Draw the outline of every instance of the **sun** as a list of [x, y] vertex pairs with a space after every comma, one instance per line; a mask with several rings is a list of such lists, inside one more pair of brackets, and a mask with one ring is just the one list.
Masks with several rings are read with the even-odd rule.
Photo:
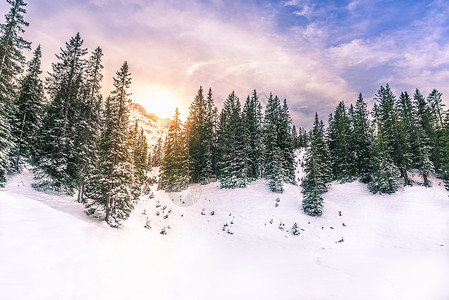
[[[152, 113], [161, 118], [172, 118], [177, 107], [181, 113], [183, 115], [186, 110], [186, 102], [185, 97], [178, 92], [173, 87], [166, 85], [158, 85], [142, 84], [134, 87], [131, 98], [145, 108], [148, 113]], [[182, 119], [187, 118], [184, 115]]]

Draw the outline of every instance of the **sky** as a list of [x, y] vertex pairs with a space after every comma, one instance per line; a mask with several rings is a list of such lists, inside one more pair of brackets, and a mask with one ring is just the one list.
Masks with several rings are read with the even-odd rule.
[[[379, 87], [388, 83], [397, 96], [403, 90], [412, 95], [417, 87], [427, 96], [434, 87], [442, 92], [444, 101], [449, 97], [449, 3], [444, 1], [364, 0], [345, 1], [313, 0], [267, 1], [257, 0], [242, 1], [228, 0], [163, 0], [159, 1], [139, 0], [30, 0], [25, 18], [30, 24], [24, 35], [34, 48], [41, 43], [43, 54], [43, 69], [49, 72], [63, 44], [79, 31], [89, 52], [99, 45], [103, 48], [105, 69], [102, 93], [106, 96], [112, 89], [112, 78], [123, 62], [128, 61], [132, 75], [131, 98], [142, 105], [147, 111], [162, 117], [171, 117], [178, 106], [182, 117], [187, 118], [189, 106], [201, 85], [207, 91], [210, 87], [219, 108], [233, 90], [242, 102], [256, 89], [264, 105], [270, 93], [287, 100], [294, 124], [298, 127], [311, 128], [315, 111], [325, 121], [339, 102], [354, 103], [360, 92], [371, 105]], [[5, 0], [0, 1], [0, 15], [7, 14], [8, 6]]]

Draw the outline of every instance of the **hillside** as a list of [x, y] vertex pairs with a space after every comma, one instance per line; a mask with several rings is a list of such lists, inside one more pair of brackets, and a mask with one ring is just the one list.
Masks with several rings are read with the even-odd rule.
[[[252, 183], [247, 189], [221, 190], [217, 182], [205, 186], [193, 185], [182, 193], [167, 193], [153, 189], [156, 198], [142, 198], [129, 219], [124, 222], [121, 229], [111, 229], [103, 222], [85, 215], [82, 207], [73, 198], [52, 193], [35, 192], [30, 186], [33, 176], [29, 171], [9, 179], [6, 187], [0, 191], [0, 299], [281, 299], [419, 299], [440, 300], [449, 299], [446, 279], [449, 275], [449, 207], [448, 194], [437, 179], [432, 178], [433, 188], [425, 188], [419, 185], [404, 188], [392, 195], [372, 195], [362, 183], [332, 184], [325, 196], [325, 209], [322, 218], [309, 217], [302, 213], [300, 186], [286, 185], [284, 194], [272, 194], [263, 180]], [[292, 225], [297, 222], [299, 235], [292, 235]]]
[[133, 102], [129, 104], [130, 110], [130, 124], [134, 124], [138, 120], [139, 127], [144, 129], [144, 132], [148, 143], [151, 147], [156, 144], [159, 137], [162, 137], [163, 141], [168, 131], [168, 126], [171, 119], [162, 119], [153, 114], [148, 114], [144, 108], [138, 103]]

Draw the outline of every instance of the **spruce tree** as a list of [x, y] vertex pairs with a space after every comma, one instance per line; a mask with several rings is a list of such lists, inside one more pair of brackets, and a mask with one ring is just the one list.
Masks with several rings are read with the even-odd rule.
[[217, 143], [218, 119], [218, 110], [214, 103], [211, 87], [209, 89], [206, 101], [206, 131], [204, 144], [206, 149], [205, 152], [206, 168], [205, 166], [204, 172], [205, 176], [209, 178], [213, 175], [216, 179], [217, 173], [217, 166], [216, 168], [217, 160]]
[[204, 96], [202, 87], [200, 87], [197, 95], [189, 108], [190, 112], [186, 124], [186, 130], [188, 142], [189, 164], [189, 169], [190, 181], [196, 183], [207, 184], [211, 176], [216, 173], [216, 154], [217, 110], [214, 103], [211, 89], [210, 88], [206, 99]]
[[10, 10], [8, 14], [5, 15], [5, 23], [0, 25], [0, 79], [1, 83], [0, 87], [2, 92], [8, 90], [9, 80], [13, 79], [16, 75], [21, 73], [21, 69], [25, 61], [22, 51], [24, 49], [31, 49], [31, 43], [27, 41], [21, 36], [25, 31], [25, 27], [29, 27], [29, 23], [24, 20], [24, 14], [26, 13], [25, 6], [28, 4], [21, 0], [7, 0], [7, 2], [10, 6]]
[[370, 130], [369, 113], [367, 109], [367, 105], [360, 93], [354, 108], [354, 113], [352, 117], [353, 127], [353, 132], [354, 154], [355, 166], [357, 171], [357, 175], [361, 176], [361, 181], [366, 183], [369, 179], [369, 174], [372, 172], [370, 167], [372, 158], [372, 134]]
[[284, 181], [291, 184], [295, 184], [295, 172], [294, 141], [292, 132], [291, 123], [292, 123], [287, 104], [286, 99], [284, 99], [283, 105], [280, 110], [280, 116], [278, 128], [278, 146], [282, 151], [282, 177]]
[[80, 102], [78, 130], [79, 138], [78, 136], [79, 161], [80, 167], [78, 183], [78, 202], [84, 203], [84, 191], [86, 178], [90, 176], [94, 172], [93, 168], [97, 158], [96, 147], [96, 143], [99, 137], [100, 131], [100, 126], [102, 110], [102, 97], [100, 93], [101, 83], [103, 77], [102, 72], [103, 67], [102, 62], [103, 53], [101, 48], [97, 47], [93, 52], [87, 63], [85, 73], [86, 71], [83, 87], [83, 95]]
[[[417, 122], [423, 130], [428, 144], [426, 145], [430, 147], [430, 157], [435, 169], [439, 170], [439, 157], [438, 134], [435, 125], [437, 121], [436, 117], [430, 104], [424, 97], [417, 88], [414, 95], [414, 104], [416, 108]], [[417, 150], [415, 147], [415, 153]]]
[[29, 24], [24, 19], [25, 9], [26, 3], [22, 0], [6, 0], [10, 6], [10, 10], [5, 16], [5, 22], [0, 25], [0, 187], [6, 180], [5, 176], [9, 166], [10, 151], [14, 148], [14, 138], [11, 132], [11, 126], [10, 122], [14, 109], [14, 99], [16, 98], [17, 78], [22, 72], [22, 67], [25, 61], [22, 51], [30, 48], [30, 43], [25, 40], [22, 35]]
[[431, 112], [431, 126], [434, 132], [434, 135], [430, 135], [431, 141], [433, 147], [432, 156], [434, 165], [436, 170], [439, 171], [441, 163], [440, 150], [440, 139], [442, 132], [443, 127], [444, 103], [442, 103], [442, 93], [435, 89], [433, 89], [426, 99]]
[[374, 147], [374, 154], [371, 166], [373, 170], [371, 176], [372, 176], [371, 180], [368, 185], [369, 190], [373, 193], [378, 193], [376, 192], [391, 194], [397, 191], [398, 187], [398, 183], [396, 177], [399, 176], [399, 171], [395, 165], [389, 154], [390, 152], [386, 143], [382, 137], [382, 133], [378, 133]]
[[261, 108], [256, 91], [255, 89], [251, 98], [248, 96], [244, 105], [242, 114], [242, 118], [244, 134], [244, 140], [245, 156], [244, 160], [245, 168], [247, 168], [248, 180], [252, 181], [260, 178], [262, 169], [261, 163], [262, 151], [262, 131]]
[[41, 68], [41, 50], [40, 45], [35, 49], [32, 60], [29, 63], [27, 73], [21, 82], [17, 100], [15, 104], [17, 108], [13, 118], [13, 133], [16, 146], [14, 150], [12, 159], [15, 170], [19, 171], [24, 160], [35, 157], [35, 150], [38, 144], [39, 137], [37, 134], [42, 122], [44, 99], [43, 83], [39, 76], [42, 73]]
[[298, 149], [300, 147], [299, 145], [299, 141], [298, 132], [295, 125], [293, 125], [292, 130], [292, 137], [293, 141], [294, 149]]
[[446, 189], [448, 189], [449, 191], [449, 114], [447, 114], [445, 120], [443, 124], [443, 128], [440, 139], [440, 145], [441, 169], [442, 177], [445, 183]]
[[219, 156], [218, 163], [219, 178], [220, 180], [221, 188], [226, 188], [245, 187], [247, 182], [247, 176], [244, 166], [244, 159], [243, 128], [241, 117], [241, 106], [238, 98], [233, 91], [227, 98], [220, 115], [218, 152]]
[[427, 100], [435, 116], [434, 117], [435, 127], [440, 130], [444, 127], [444, 121], [443, 123], [444, 113], [444, 108], [445, 104], [442, 101], [442, 93], [435, 89], [433, 89], [431, 93], [428, 95]]
[[266, 157], [265, 168], [266, 172], [265, 175], [267, 180], [269, 180], [269, 187], [272, 192], [283, 193], [282, 165], [283, 159], [282, 151], [277, 144], [277, 138], [276, 125], [273, 123], [269, 123], [265, 130], [265, 159]]
[[82, 48], [83, 42], [78, 32], [66, 45], [66, 49], [61, 49], [61, 53], [55, 56], [60, 60], [52, 65], [52, 71], [47, 79], [47, 92], [50, 98], [50, 102], [47, 107], [46, 113], [40, 133], [41, 139], [37, 155], [39, 172], [37, 177], [41, 180], [35, 187], [45, 189], [49, 188], [57, 191], [61, 191], [72, 195], [78, 183], [79, 171], [79, 149], [77, 145], [80, 130], [79, 126], [80, 103], [82, 102], [84, 94], [82, 81], [84, 74], [86, 61], [84, 59], [87, 49]]
[[310, 143], [305, 160], [305, 168], [304, 170], [306, 174], [301, 183], [303, 197], [302, 206], [305, 213], [312, 216], [321, 216], [323, 212], [323, 201], [322, 194], [326, 192], [327, 188], [326, 184], [331, 176], [331, 170], [329, 157], [330, 153], [324, 138], [324, 129], [321, 121], [319, 123], [318, 114], [315, 114], [315, 119], [311, 137]]
[[279, 144], [279, 133], [278, 129], [281, 121], [281, 109], [280, 102], [277, 96], [273, 97], [271, 93], [270, 94], [265, 111], [264, 124], [264, 141], [265, 147], [264, 156], [265, 160], [264, 169], [264, 173], [265, 177], [269, 182], [270, 189], [274, 192], [283, 192], [283, 173], [284, 157]]
[[[375, 121], [375, 125], [377, 128], [377, 136], [374, 144], [373, 155], [371, 163], [372, 172], [371, 173], [371, 179], [368, 185], [369, 190], [373, 193], [377, 193], [377, 192], [390, 194], [396, 192], [398, 188], [398, 184], [396, 178], [399, 174], [399, 171], [395, 165], [392, 158], [392, 133], [388, 127], [381, 127], [386, 126], [384, 122], [387, 114], [394, 114], [390, 111], [383, 110], [375, 103], [373, 110]], [[392, 108], [392, 104], [390, 102], [393, 99], [383, 99], [389, 102], [384, 107]], [[382, 101], [379, 105], [383, 105]]]
[[161, 164], [163, 157], [163, 151], [162, 138], [159, 138], [156, 143], [153, 147], [152, 154], [152, 167], [159, 167]]
[[337, 107], [334, 116], [329, 124], [329, 138], [331, 139], [330, 148], [332, 155], [334, 178], [341, 182], [351, 181], [354, 177], [355, 170], [353, 168], [353, 161], [354, 157], [351, 148], [351, 138], [352, 134], [351, 129], [350, 119], [346, 108], [344, 102], [340, 102]]
[[148, 145], [146, 139], [143, 129], [140, 129], [134, 136], [135, 140], [136, 140], [133, 151], [134, 163], [135, 175], [135, 179], [139, 186], [141, 186], [146, 178], [146, 173], [148, 162], [147, 163], [148, 155]]
[[430, 188], [431, 184], [428, 177], [430, 173], [434, 171], [434, 166], [430, 158], [431, 152], [431, 147], [429, 146], [429, 142], [424, 132], [421, 128], [417, 128], [416, 138], [416, 142], [418, 151], [416, 158], [417, 163], [416, 165], [420, 172], [420, 174], [423, 178], [423, 185]]
[[97, 163], [96, 171], [87, 183], [86, 190], [86, 195], [95, 202], [86, 205], [89, 207], [95, 204], [104, 208], [106, 221], [110, 226], [115, 227], [119, 226], [121, 220], [128, 218], [130, 213], [133, 208], [133, 201], [136, 195], [132, 193], [135, 185], [132, 142], [130, 138], [129, 119], [129, 110], [128, 105], [130, 101], [128, 92], [131, 82], [131, 76], [127, 62], [125, 61], [114, 78], [114, 89], [106, 101], [105, 124], [99, 142], [99, 159]]
[[175, 116], [171, 122], [164, 146], [164, 157], [161, 164], [159, 185], [159, 189], [163, 189], [168, 192], [178, 192], [187, 188], [189, 182], [188, 173], [188, 159], [186, 149], [187, 147], [186, 138], [183, 126], [179, 118], [179, 113], [176, 107]]
[[399, 169], [404, 180], [404, 185], [411, 185], [411, 183], [407, 171], [412, 165], [413, 160], [412, 145], [412, 134], [416, 125], [413, 113], [413, 109], [411, 100], [407, 92], [402, 92], [397, 102], [396, 108], [398, 119], [397, 124], [395, 144], [395, 162]]

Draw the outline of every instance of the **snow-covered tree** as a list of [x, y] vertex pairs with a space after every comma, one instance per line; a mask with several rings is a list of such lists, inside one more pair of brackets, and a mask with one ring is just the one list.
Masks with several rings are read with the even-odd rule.
[[280, 110], [280, 116], [278, 130], [278, 146], [282, 151], [282, 176], [284, 181], [295, 185], [295, 171], [294, 142], [291, 125], [292, 122], [286, 100], [284, 98], [283, 105]]
[[248, 96], [244, 105], [242, 114], [242, 118], [244, 134], [244, 163], [248, 173], [248, 180], [255, 180], [261, 177], [262, 169], [263, 138], [262, 133], [262, 118], [261, 105], [255, 89], [251, 98]]
[[178, 192], [187, 188], [189, 182], [188, 171], [187, 143], [184, 129], [179, 117], [178, 109], [176, 107], [175, 115], [170, 124], [169, 131], [166, 137], [164, 148], [165, 150], [161, 166], [160, 172], [159, 189], [163, 189], [168, 192]]
[[264, 142], [265, 146], [264, 153], [264, 157], [265, 161], [264, 166], [264, 172], [265, 178], [269, 180], [270, 189], [275, 192], [283, 192], [283, 173], [284, 157], [279, 144], [279, 133], [278, 129], [281, 121], [281, 108], [279, 99], [276, 95], [275, 97], [270, 93], [267, 105], [265, 110], [264, 125]]
[[98, 157], [96, 145], [100, 132], [102, 108], [102, 97], [100, 93], [101, 83], [103, 77], [102, 72], [103, 67], [102, 62], [103, 53], [101, 48], [97, 47], [93, 52], [87, 63], [85, 71], [85, 76], [83, 84], [83, 94], [81, 98], [79, 112], [78, 135], [79, 135], [77, 144], [79, 151], [79, 163], [78, 196], [78, 202], [84, 203], [84, 191], [86, 178], [90, 176], [94, 172], [93, 168]]
[[96, 168], [96, 172], [91, 176], [86, 184], [86, 195], [95, 202], [87, 204], [89, 207], [95, 204], [104, 208], [105, 212], [105, 220], [111, 227], [116, 227], [120, 224], [120, 220], [126, 219], [129, 215], [133, 208], [133, 201], [136, 197], [133, 193], [133, 188], [135, 185], [132, 142], [130, 138], [129, 119], [129, 110], [128, 105], [130, 101], [128, 92], [131, 82], [131, 76], [127, 62], [125, 61], [114, 78], [114, 89], [106, 101], [105, 124], [99, 142], [99, 157]]
[[211, 88], [206, 99], [203, 94], [203, 90], [201, 86], [197, 95], [189, 108], [190, 112], [188, 118], [187, 118], [186, 129], [188, 144], [189, 162], [189, 170], [190, 180], [193, 182], [199, 182], [203, 184], [208, 183], [209, 179], [215, 172], [214, 160], [216, 151], [215, 147], [216, 123], [216, 116], [217, 112], [213, 100]]
[[40, 133], [41, 138], [37, 155], [37, 160], [39, 171], [38, 176], [40, 180], [36, 187], [44, 189], [48, 188], [72, 194], [78, 185], [79, 165], [79, 149], [76, 144], [80, 132], [79, 123], [80, 104], [84, 97], [83, 80], [86, 64], [84, 57], [88, 50], [82, 47], [83, 41], [78, 32], [75, 37], [71, 38], [59, 55], [56, 55], [58, 62], [52, 64], [52, 71], [47, 79], [47, 92], [51, 102], [47, 106], [46, 113]]
[[42, 122], [44, 101], [44, 93], [42, 80], [38, 77], [41, 73], [41, 50], [40, 45], [35, 50], [32, 60], [28, 64], [28, 69], [26, 75], [21, 81], [17, 99], [15, 104], [17, 108], [13, 118], [13, 133], [16, 147], [13, 152], [12, 159], [15, 171], [19, 171], [23, 161], [35, 157], [35, 150], [38, 144], [39, 136], [37, 134]]
[[[388, 102], [387, 106], [383, 107], [383, 111], [376, 103], [373, 110], [375, 120], [375, 124], [377, 128], [377, 134], [374, 146], [373, 157], [371, 163], [372, 172], [371, 173], [371, 179], [368, 185], [369, 190], [374, 193], [380, 192], [381, 193], [386, 193], [390, 194], [396, 192], [398, 188], [397, 176], [399, 176], [399, 170], [394, 164], [392, 157], [393, 148], [392, 144], [394, 131], [387, 127], [384, 122], [390, 125], [393, 124], [391, 120], [386, 119], [386, 115], [390, 114], [390, 117], [394, 116], [392, 111], [386, 112], [386, 107], [389, 109], [393, 109], [392, 103]], [[386, 100], [389, 101], [394, 99], [391, 98]], [[381, 102], [380, 105], [384, 105]]]
[[303, 197], [302, 206], [305, 213], [312, 216], [321, 216], [323, 211], [323, 201], [322, 194], [328, 190], [326, 185], [332, 176], [331, 171], [329, 158], [330, 154], [324, 139], [324, 129], [320, 121], [319, 123], [318, 114], [316, 114], [309, 147], [307, 151], [304, 170], [306, 174], [301, 183]]
[[244, 158], [243, 129], [241, 117], [241, 103], [233, 91], [227, 98], [220, 115], [218, 152], [219, 158], [217, 163], [221, 188], [226, 188], [245, 187], [247, 182], [247, 174], [244, 163]]
[[329, 146], [332, 155], [334, 178], [341, 182], [345, 182], [353, 180], [355, 175], [354, 160], [354, 154], [352, 150], [352, 139], [351, 124], [347, 109], [343, 101], [337, 106], [334, 116], [330, 119], [328, 132]]
[[354, 112], [352, 116], [353, 131], [352, 135], [352, 139], [354, 150], [354, 163], [356, 168], [356, 172], [363, 182], [368, 182], [369, 174], [371, 173], [370, 164], [372, 157], [372, 148], [373, 140], [372, 133], [370, 129], [369, 116], [367, 105], [360, 93], [359, 96], [354, 107]]
[[408, 176], [408, 170], [412, 165], [413, 160], [412, 145], [412, 137], [416, 127], [413, 108], [411, 100], [407, 92], [402, 92], [398, 100], [396, 106], [396, 111], [398, 119], [396, 124], [397, 128], [395, 134], [395, 143], [394, 156], [395, 163], [398, 167], [404, 180], [404, 185], [412, 185]]
[[160, 138], [156, 141], [158, 142], [153, 146], [152, 155], [151, 154], [152, 158], [151, 160], [152, 162], [152, 167], [159, 167], [161, 164], [163, 157], [163, 149], [162, 138]]
[[26, 41], [21, 35], [25, 32], [25, 28], [29, 25], [24, 19], [25, 9], [26, 3], [22, 0], [6, 0], [10, 6], [10, 10], [5, 16], [5, 22], [0, 25], [0, 187], [6, 180], [5, 176], [9, 166], [10, 152], [14, 146], [14, 138], [11, 132], [11, 125], [10, 123], [11, 115], [14, 111], [14, 100], [16, 97], [16, 92], [18, 75], [22, 74], [22, 68], [25, 62], [25, 59], [22, 52], [24, 50], [30, 49], [30, 42]]
[[374, 150], [374, 154], [371, 166], [372, 167], [371, 180], [368, 184], [369, 190], [373, 193], [384, 193], [391, 194], [397, 191], [398, 185], [397, 178], [400, 174], [398, 168], [394, 164], [389, 154], [390, 153], [385, 142], [382, 138], [382, 134], [379, 133], [376, 140]]

